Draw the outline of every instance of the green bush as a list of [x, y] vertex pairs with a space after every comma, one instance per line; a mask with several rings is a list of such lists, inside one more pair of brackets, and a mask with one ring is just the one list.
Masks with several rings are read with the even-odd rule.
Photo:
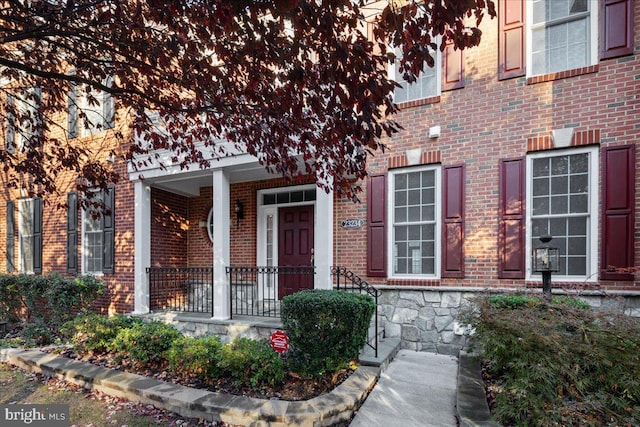
[[182, 335], [175, 327], [158, 321], [135, 323], [128, 328], [120, 330], [113, 341], [113, 348], [122, 358], [129, 358], [133, 364], [141, 367], [155, 365], [163, 365], [166, 361], [166, 353], [175, 341], [180, 339]]
[[21, 294], [15, 275], [0, 274], [0, 320], [7, 320], [11, 322], [16, 322], [20, 320], [20, 309], [22, 305]]
[[365, 343], [370, 322], [376, 306], [371, 296], [340, 291], [324, 290], [310, 290], [296, 293], [282, 299], [281, 316], [284, 329], [288, 332], [291, 346], [289, 360], [292, 369], [301, 374], [319, 377], [327, 373], [333, 373], [348, 366], [349, 362], [356, 358]]
[[549, 426], [553, 425], [588, 426], [640, 425], [640, 321], [623, 315], [585, 310], [584, 305], [563, 297], [550, 304], [539, 303], [531, 304], [496, 304], [495, 298], [478, 299], [474, 317], [465, 319], [475, 328], [474, 339], [482, 356], [486, 361], [489, 375], [497, 381], [496, 407], [494, 413], [502, 424], [517, 426]]
[[48, 324], [54, 330], [79, 312], [86, 312], [97, 297], [104, 293], [104, 283], [92, 276], [85, 276], [73, 278], [66, 278], [57, 273], [53, 273], [46, 276], [26, 274], [9, 275], [5, 274], [0, 275], [0, 316], [14, 322], [21, 319], [29, 323], [39, 322]]
[[220, 368], [233, 379], [236, 384], [246, 386], [274, 385], [280, 383], [284, 378], [284, 372], [282, 360], [278, 354], [265, 342], [253, 340], [246, 338], [237, 338], [230, 343], [223, 346], [221, 355]]
[[222, 370], [219, 366], [222, 349], [222, 345], [218, 336], [214, 335], [209, 335], [195, 338], [184, 337], [174, 342], [167, 353], [167, 357], [170, 370], [177, 374], [185, 375], [205, 382], [222, 377]]
[[95, 277], [90, 275], [72, 278], [66, 278], [57, 273], [53, 273], [46, 277], [46, 284], [43, 295], [46, 300], [50, 318], [53, 323], [57, 325], [61, 325], [72, 318], [79, 312], [83, 313], [88, 311], [91, 305], [98, 297], [104, 293], [104, 283]]
[[133, 325], [142, 321], [138, 319], [119, 315], [108, 317], [103, 315], [91, 314], [93, 315], [80, 316], [71, 321], [65, 323], [61, 330], [63, 336], [69, 339], [74, 345], [77, 352], [81, 354], [92, 353], [100, 354], [110, 352], [114, 347], [114, 340], [120, 331], [129, 328]]
[[[542, 296], [536, 295], [515, 294], [507, 294], [495, 295], [487, 297], [488, 302], [496, 308], [505, 308], [516, 309], [526, 307], [544, 306], [546, 303]], [[582, 309], [589, 309], [591, 308], [588, 303], [580, 299], [566, 296], [553, 296], [552, 300], [552, 304], [559, 305], [564, 305]]]

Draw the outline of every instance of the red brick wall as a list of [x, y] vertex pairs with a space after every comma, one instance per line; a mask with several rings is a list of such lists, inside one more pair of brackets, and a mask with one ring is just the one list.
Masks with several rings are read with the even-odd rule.
[[190, 228], [188, 201], [187, 197], [155, 188], [151, 188], [151, 266], [158, 267], [187, 267], [188, 254], [187, 249], [189, 240], [188, 235]]
[[[640, 2], [635, 2], [635, 56], [600, 61], [597, 67], [588, 67], [579, 75], [537, 83], [524, 77], [498, 81], [497, 19], [483, 21], [481, 28], [483, 32], [481, 46], [464, 51], [466, 84], [462, 89], [444, 92], [431, 103], [417, 106], [405, 105], [395, 118], [405, 129], [392, 138], [383, 141], [387, 146], [385, 153], [378, 152], [369, 162], [369, 173], [382, 173], [393, 167], [403, 165], [405, 150], [419, 148], [431, 153], [435, 163], [446, 165], [464, 163], [466, 167], [465, 278], [433, 281], [388, 281], [380, 278], [367, 278], [373, 283], [498, 287], [503, 286], [524, 286], [524, 280], [497, 280], [498, 197], [499, 159], [525, 156], [528, 151], [543, 148], [550, 140], [551, 130], [573, 126], [575, 131], [573, 145], [585, 145], [585, 140], [604, 146], [626, 144], [640, 144], [640, 55]], [[360, 196], [363, 205], [355, 206], [348, 200], [335, 199], [335, 264], [349, 266], [361, 276], [366, 277], [366, 230], [345, 230], [340, 227], [341, 220], [350, 217], [366, 218], [366, 181]], [[640, 265], [640, 174], [636, 174], [635, 266]], [[640, 284], [637, 278], [635, 282], [602, 282], [609, 288], [640, 290]], [[441, 125], [441, 137], [428, 138], [429, 127]], [[430, 163], [424, 154], [422, 163]], [[636, 156], [640, 157], [640, 149], [636, 149]], [[640, 165], [640, 158], [636, 158], [636, 165]]]
[[200, 190], [200, 197], [189, 198], [188, 202], [189, 214], [188, 213], [189, 222], [187, 252], [187, 265], [194, 267], [211, 266], [213, 261], [213, 255], [212, 253], [213, 245], [208, 235], [207, 226], [207, 218], [213, 202], [213, 192], [212, 187], [202, 187]]

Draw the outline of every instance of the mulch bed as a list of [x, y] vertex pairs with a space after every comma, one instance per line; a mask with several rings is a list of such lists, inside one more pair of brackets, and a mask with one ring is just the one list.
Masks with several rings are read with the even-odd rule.
[[194, 378], [174, 374], [169, 372], [161, 366], [146, 367], [142, 369], [134, 366], [127, 359], [119, 361], [111, 355], [94, 355], [80, 356], [72, 348], [55, 352], [62, 356], [72, 359], [84, 361], [95, 365], [141, 375], [163, 381], [190, 387], [223, 393], [265, 399], [273, 399], [293, 401], [307, 400], [329, 392], [346, 380], [353, 371], [349, 369], [342, 370], [333, 375], [328, 375], [319, 379], [303, 378], [292, 372], [287, 372], [283, 384], [274, 387], [266, 386], [257, 388], [235, 385], [231, 379], [225, 378], [212, 382], [205, 383]]

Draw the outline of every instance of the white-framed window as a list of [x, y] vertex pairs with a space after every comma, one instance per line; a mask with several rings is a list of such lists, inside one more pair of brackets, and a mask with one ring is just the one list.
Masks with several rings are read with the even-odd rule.
[[22, 273], [34, 273], [34, 258], [36, 249], [34, 244], [35, 224], [35, 199], [21, 199], [19, 202], [19, 255], [19, 271]]
[[[73, 138], [79, 136], [89, 136], [98, 134], [106, 130], [114, 127], [114, 116], [115, 110], [113, 97], [109, 93], [88, 86], [84, 87], [79, 91], [79, 87], [73, 83], [69, 85], [68, 100], [68, 114], [67, 127], [68, 137]], [[111, 86], [113, 83], [113, 77], [107, 77], [104, 81], [104, 86]], [[79, 110], [81, 110], [84, 117], [80, 117]]]
[[598, 4], [597, 0], [534, 0], [527, 3], [527, 16], [531, 17], [528, 21], [528, 35], [527, 40], [528, 64], [531, 64], [527, 71], [528, 75], [537, 75], [558, 72], [597, 64], [598, 25], [597, 16]]
[[213, 207], [212, 207], [209, 212], [207, 218], [207, 230], [208, 236], [211, 242], [213, 243], [214, 229], [214, 220]]
[[436, 278], [440, 276], [440, 263], [441, 255], [440, 251], [441, 172], [439, 165], [418, 167], [394, 170], [389, 172], [388, 199], [388, 215], [391, 225], [389, 229], [389, 269], [391, 277]]
[[434, 67], [430, 67], [425, 63], [422, 72], [415, 82], [411, 83], [404, 80], [399, 69], [399, 65], [402, 52], [400, 48], [395, 48], [394, 52], [396, 56], [396, 60], [393, 66], [389, 66], [389, 77], [399, 83], [401, 87], [395, 89], [394, 94], [394, 102], [398, 103], [402, 103], [438, 96], [441, 92], [441, 72], [442, 68], [441, 63], [442, 60], [440, 51], [429, 48], [435, 59]]
[[[82, 274], [103, 275], [104, 247], [104, 224], [102, 215], [98, 216], [90, 211], [82, 210]], [[102, 201], [102, 192], [96, 191], [93, 195], [93, 199], [98, 203]]]
[[41, 88], [37, 87], [32, 87], [28, 89], [21, 90], [19, 94], [9, 94], [6, 101], [7, 119], [7, 125], [5, 131], [5, 142], [7, 151], [13, 153], [17, 147], [18, 151], [23, 151], [35, 141], [39, 139], [41, 119], [39, 109], [42, 98]]
[[[598, 269], [597, 253], [598, 219], [598, 147], [583, 148], [529, 154], [527, 160], [527, 253], [531, 254], [534, 249], [541, 245], [539, 237], [547, 235], [554, 237], [549, 245], [559, 248], [560, 260], [560, 271], [554, 274], [559, 280], [582, 281], [596, 278]], [[531, 269], [531, 258], [527, 257], [529, 277], [538, 277]]]

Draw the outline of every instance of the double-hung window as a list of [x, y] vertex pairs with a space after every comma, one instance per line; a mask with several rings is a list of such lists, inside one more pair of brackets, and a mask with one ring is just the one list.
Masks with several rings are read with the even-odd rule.
[[5, 145], [8, 152], [13, 153], [16, 148], [20, 151], [24, 151], [27, 147], [39, 144], [41, 129], [40, 107], [42, 96], [40, 87], [32, 87], [31, 88], [18, 91], [18, 93], [8, 95], [6, 103], [6, 116], [7, 124], [5, 130]]
[[19, 225], [18, 229], [19, 235], [19, 271], [23, 273], [35, 273], [42, 272], [42, 200], [38, 198], [33, 199], [21, 199], [19, 202]]
[[402, 52], [400, 48], [396, 48], [394, 51], [396, 55], [396, 60], [392, 67], [389, 68], [390, 72], [390, 77], [399, 83], [401, 87], [397, 87], [394, 92], [394, 102], [401, 103], [413, 101], [433, 97], [440, 95], [441, 81], [441, 54], [439, 50], [434, 51], [430, 48], [431, 53], [435, 59], [435, 65], [431, 68], [425, 63], [422, 72], [415, 82], [410, 83], [404, 80], [400, 68], [400, 59]]
[[529, 31], [530, 37], [527, 37], [529, 55], [530, 75], [537, 75], [557, 72], [579, 68], [595, 64], [597, 60], [597, 21], [596, 16], [598, 4], [596, 0], [534, 0], [528, 3], [527, 16], [532, 17], [529, 21]]
[[[103, 270], [103, 225], [102, 216], [97, 217], [89, 212], [83, 210], [83, 247], [82, 251], [83, 265], [83, 274], [102, 274]], [[102, 199], [100, 192], [93, 196], [100, 203]]]
[[547, 235], [552, 236], [551, 245], [559, 248], [560, 258], [560, 270], [556, 275], [566, 280], [585, 280], [594, 277], [597, 272], [597, 208], [598, 150], [593, 148], [534, 153], [528, 157], [527, 166], [528, 221], [530, 225], [527, 229], [528, 253], [542, 244], [538, 238]]
[[104, 191], [94, 191], [92, 198], [92, 204], [103, 207], [104, 209], [97, 209], [83, 210], [82, 215], [82, 274], [93, 274], [114, 273], [114, 237], [115, 213], [114, 209], [115, 203], [114, 189], [111, 187]]
[[[83, 87], [83, 92], [78, 93], [78, 86], [74, 84], [70, 84], [68, 95], [68, 110], [67, 131], [70, 138], [76, 137], [79, 135], [86, 136], [95, 135], [114, 127], [114, 102], [113, 98], [110, 94], [99, 89], [88, 87]], [[111, 86], [114, 78], [108, 77], [103, 82], [105, 86]], [[82, 114], [78, 114], [81, 109]]]
[[440, 167], [430, 166], [424, 167], [389, 171], [389, 217], [391, 221], [391, 226], [389, 242], [391, 246], [389, 271], [393, 277], [429, 278], [439, 276], [440, 224], [438, 220], [440, 216]]

